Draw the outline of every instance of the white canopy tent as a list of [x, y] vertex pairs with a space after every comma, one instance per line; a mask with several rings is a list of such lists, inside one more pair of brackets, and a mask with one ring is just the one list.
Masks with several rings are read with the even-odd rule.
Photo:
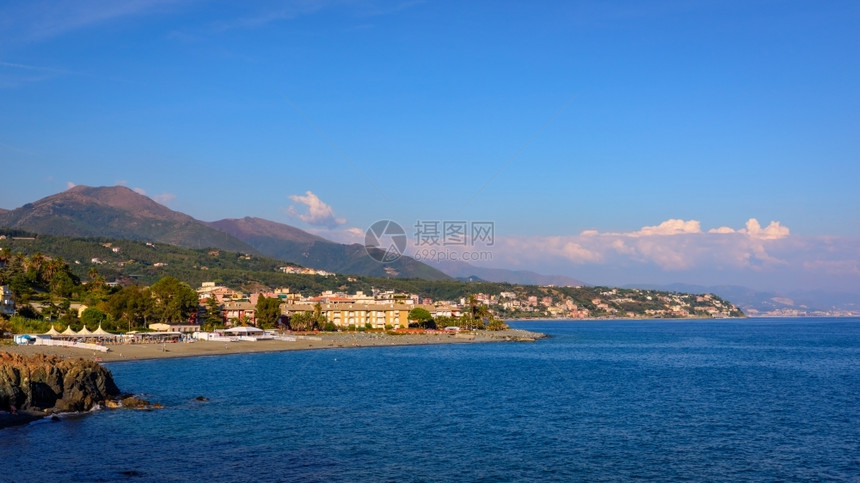
[[115, 334], [112, 334], [106, 331], [102, 328], [101, 324], [100, 323], [98, 327], [93, 333], [92, 331], [92, 335], [100, 337], [115, 337]]
[[229, 329], [224, 330], [223, 332], [234, 335], [261, 335], [265, 331], [256, 327], [251, 327], [242, 326], [238, 327], [234, 327]]

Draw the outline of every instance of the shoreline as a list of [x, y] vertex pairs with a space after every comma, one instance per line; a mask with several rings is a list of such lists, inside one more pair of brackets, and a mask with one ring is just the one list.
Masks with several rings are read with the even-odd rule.
[[0, 351], [28, 355], [37, 353], [55, 355], [65, 358], [82, 358], [104, 363], [124, 362], [145, 360], [274, 352], [362, 347], [384, 347], [497, 342], [531, 342], [546, 337], [545, 334], [518, 329], [509, 329], [501, 331], [483, 331], [454, 334], [439, 333], [407, 334], [390, 335], [383, 333], [321, 333], [312, 335], [320, 340], [308, 339], [299, 339], [295, 341], [263, 340], [254, 342], [248, 341], [227, 342], [203, 341], [156, 344], [130, 344], [108, 345], [109, 352], [98, 352], [79, 348], [29, 345], [0, 345]]

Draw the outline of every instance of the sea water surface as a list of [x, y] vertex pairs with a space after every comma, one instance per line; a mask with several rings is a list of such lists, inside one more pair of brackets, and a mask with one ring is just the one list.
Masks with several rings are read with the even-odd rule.
[[553, 337], [533, 343], [503, 343], [322, 350], [116, 363], [108, 365], [120, 388], [166, 405], [159, 411], [103, 411], [0, 430], [0, 482], [181, 481], [577, 481], [646, 479], [664, 481], [764, 481], [809, 480], [860, 481], [860, 319], [848, 319], [761, 319], [706, 321], [515, 322], [515, 327], [546, 332]]

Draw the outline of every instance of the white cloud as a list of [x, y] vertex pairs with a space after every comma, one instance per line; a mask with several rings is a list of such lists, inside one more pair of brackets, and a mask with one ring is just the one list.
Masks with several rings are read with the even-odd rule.
[[581, 265], [585, 264], [615, 266], [654, 265], [665, 271], [681, 271], [704, 267], [722, 269], [765, 270], [771, 267], [787, 264], [785, 260], [770, 253], [788, 235], [789, 229], [774, 221], [762, 229], [755, 219], [750, 219], [743, 230], [721, 227], [704, 232], [698, 220], [669, 219], [653, 226], [645, 226], [638, 230], [627, 232], [601, 232], [597, 230], [585, 230], [576, 236], [497, 237], [496, 250], [497, 258], [512, 263], [559, 260]]
[[700, 222], [695, 220], [686, 221], [679, 219], [669, 219], [656, 226], [647, 226], [636, 232], [629, 234], [631, 236], [658, 236], [673, 235], [697, 233], [701, 233]]
[[592, 262], [592, 263], [601, 261], [603, 257], [600, 253], [586, 248], [575, 241], [562, 239], [558, 241], [557, 253], [572, 261], [581, 262]]
[[312, 228], [307, 230], [308, 232], [334, 242], [345, 244], [364, 244], [365, 240], [365, 231], [356, 227], [344, 228]]
[[[147, 194], [146, 190], [140, 187], [132, 187], [131, 190], [141, 195], [146, 196], [160, 204], [164, 205], [168, 204], [176, 198], [175, 194], [167, 192], [151, 196]], [[122, 186], [126, 186], [126, 181], [120, 181], [116, 183]]]
[[69, 181], [66, 184], [66, 188], [69, 189], [73, 188], [77, 185], [73, 182]]
[[165, 205], [169, 203], [175, 199], [177, 195], [170, 193], [164, 193], [157, 195], [155, 195], [151, 198], [155, 201], [163, 205]]
[[346, 223], [346, 219], [336, 217], [331, 207], [318, 198], [320, 197], [308, 190], [304, 196], [298, 195], [290, 195], [289, 198], [293, 201], [304, 205], [307, 209], [307, 213], [300, 213], [291, 205], [287, 211], [288, 215], [297, 217], [308, 224], [332, 228], [338, 225], [342, 225]]
[[547, 256], [561, 258], [577, 264], [588, 263], [597, 263], [603, 260], [603, 254], [585, 247], [577, 237], [547, 236], [539, 237], [512, 237], [496, 238], [494, 250], [503, 251], [509, 262], [520, 264], [523, 260], [539, 258]]
[[784, 238], [789, 236], [789, 229], [783, 226], [777, 221], [771, 221], [769, 225], [766, 228], [762, 229], [756, 218], [750, 218], [746, 224], [746, 229], [738, 231], [742, 233], [747, 233], [750, 237], [759, 239], [772, 240]]
[[845, 291], [860, 291], [860, 242], [857, 238], [800, 236], [791, 234], [790, 229], [778, 221], [769, 222], [764, 228], [755, 218], [750, 218], [740, 229], [726, 226], [704, 227], [696, 220], [670, 220], [626, 232], [606, 232], [590, 229], [570, 236], [496, 236], [491, 258], [468, 263], [495, 268], [513, 268], [568, 275], [592, 283], [626, 284], [635, 282], [652, 283], [669, 283], [681, 281], [706, 285], [720, 284], [750, 286], [765, 289], [823, 289]]

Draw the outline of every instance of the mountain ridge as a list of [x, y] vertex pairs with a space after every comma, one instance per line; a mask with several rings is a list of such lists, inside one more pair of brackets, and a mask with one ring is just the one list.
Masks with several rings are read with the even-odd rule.
[[0, 213], [0, 226], [21, 229], [36, 233], [69, 236], [99, 236], [160, 242], [193, 248], [205, 248], [209, 247], [256, 253], [249, 245], [224, 233], [200, 223], [191, 216], [170, 209], [141, 194], [123, 186], [105, 187], [91, 187], [79, 185], [60, 193], [54, 194], [5, 213]]
[[408, 257], [384, 265], [367, 256], [365, 246], [339, 244], [287, 225], [252, 217], [205, 222], [164, 206], [146, 196], [124, 186], [96, 187], [78, 185], [60, 193], [54, 194], [12, 210], [0, 212], [0, 226], [41, 234], [77, 237], [102, 237], [155, 242], [196, 249], [211, 248], [269, 256], [283, 261], [343, 274], [403, 278], [423, 278], [429, 280], [442, 280], [450, 278], [436, 269]]
[[241, 239], [241, 237], [272, 237], [277, 236], [281, 239], [302, 242], [322, 241], [329, 242], [329, 240], [288, 225], [257, 217], [247, 216], [239, 219], [224, 219], [211, 222], [202, 222], [207, 225], [221, 231]]
[[591, 285], [574, 278], [561, 275], [546, 275], [526, 270], [515, 270], [496, 268], [477, 267], [464, 261], [450, 261], [428, 262], [428, 264], [454, 278], [465, 279], [472, 277], [491, 282], [505, 282], [514, 284], [567, 286], [571, 287]]
[[380, 277], [419, 278], [430, 280], [442, 280], [450, 278], [447, 274], [431, 266], [405, 256], [383, 265], [367, 255], [367, 249], [361, 244], [340, 244], [306, 232], [292, 226], [260, 218], [246, 217], [241, 219], [226, 219], [207, 223], [209, 227], [214, 227], [235, 237], [262, 253], [272, 257], [310, 267], [338, 273], [355, 274]]

